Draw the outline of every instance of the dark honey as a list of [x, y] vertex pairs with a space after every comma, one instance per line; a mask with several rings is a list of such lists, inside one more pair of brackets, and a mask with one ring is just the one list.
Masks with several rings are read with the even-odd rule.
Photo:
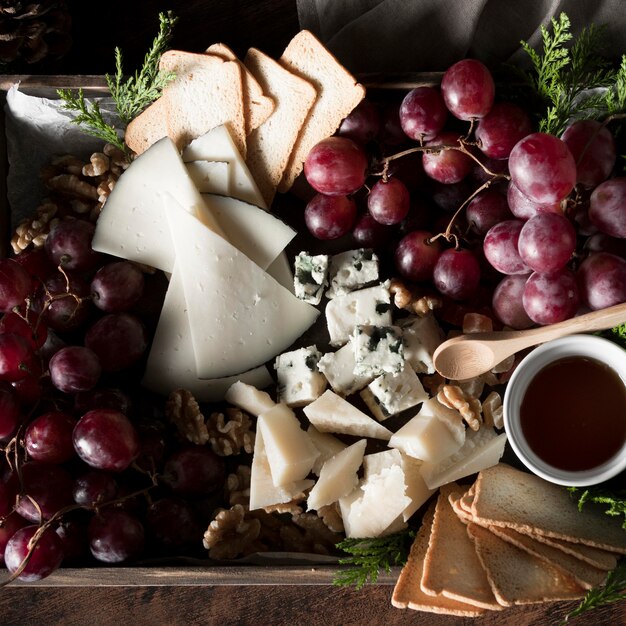
[[556, 468], [567, 471], [582, 471], [597, 467], [615, 455], [626, 442], [626, 387], [617, 372], [598, 360], [576, 356], [559, 359], [541, 369], [531, 381], [522, 400], [520, 411], [520, 422], [523, 434], [534, 453], [545, 462]]

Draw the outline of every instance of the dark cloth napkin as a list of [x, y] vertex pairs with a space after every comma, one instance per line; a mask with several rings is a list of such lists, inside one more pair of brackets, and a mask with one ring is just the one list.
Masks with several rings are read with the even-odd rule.
[[524, 66], [528, 61], [526, 53], [520, 48], [520, 40], [524, 40], [537, 49], [541, 42], [540, 26], [549, 24], [550, 19], [565, 11], [572, 22], [572, 34], [577, 34], [586, 24], [606, 24], [604, 55], [618, 60], [626, 49], [626, 2], [622, 0], [297, 0], [300, 26], [315, 33], [352, 73], [444, 71], [451, 64], [465, 57], [477, 58], [493, 68], [503, 61]]

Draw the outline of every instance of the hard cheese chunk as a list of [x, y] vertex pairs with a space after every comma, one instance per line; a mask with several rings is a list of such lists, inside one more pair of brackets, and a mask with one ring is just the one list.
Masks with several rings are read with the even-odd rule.
[[351, 492], [358, 483], [357, 471], [362, 462], [367, 441], [362, 439], [341, 451], [326, 461], [321, 469], [318, 480], [310, 492], [307, 501], [307, 510], [318, 510], [322, 507], [333, 503]]
[[182, 213], [169, 221], [179, 266], [184, 269], [182, 277], [196, 362], [198, 378], [213, 378], [231, 375], [256, 367], [288, 348], [316, 319], [319, 311], [300, 300], [280, 285], [264, 271], [224, 239], [201, 225], [191, 214]]
[[338, 433], [389, 440], [393, 433], [365, 414], [357, 408], [330, 390], [326, 390], [320, 397], [303, 409], [305, 414], [313, 425], [320, 431]]
[[329, 459], [347, 447], [347, 445], [329, 433], [319, 432], [314, 426], [310, 425], [307, 430], [311, 440], [317, 449], [319, 454], [313, 466], [312, 471], [319, 476], [323, 464]]
[[242, 381], [238, 380], [229, 387], [224, 396], [224, 400], [229, 403], [257, 417], [261, 414], [273, 408], [277, 404], [273, 401], [268, 393]]
[[318, 370], [317, 365], [321, 354], [314, 345], [281, 354], [276, 358], [274, 366], [277, 376], [279, 400], [290, 406], [303, 406], [318, 398], [325, 389], [327, 384], [326, 378]]
[[227, 162], [229, 171], [229, 177], [227, 190], [223, 194], [266, 209], [267, 206], [247, 166], [241, 156], [227, 129], [223, 124], [214, 128], [192, 141], [183, 152], [183, 159], [186, 163], [195, 162]]
[[318, 362], [318, 368], [325, 376], [334, 392], [340, 395], [345, 396], [351, 395], [364, 387], [372, 381], [373, 375], [370, 371], [364, 374], [355, 374], [355, 359], [354, 348], [351, 341], [334, 352], [330, 352], [323, 355]]
[[398, 321], [398, 326], [402, 329], [404, 342], [404, 357], [417, 373], [433, 374], [435, 370], [432, 359], [435, 350], [443, 340], [443, 334], [433, 314], [431, 313], [424, 316], [411, 316]]
[[296, 416], [290, 408], [283, 404], [278, 404], [258, 417], [257, 428], [262, 434], [274, 485], [281, 486], [304, 479], [310, 472], [319, 453], [306, 432], [300, 428], [300, 424]]
[[329, 275], [330, 287], [326, 293], [327, 297], [333, 298], [367, 286], [379, 280], [379, 259], [372, 249], [360, 248], [354, 250], [350, 250], [332, 256], [330, 264]]
[[208, 211], [200, 194], [188, 174], [177, 149], [169, 137], [164, 137], [135, 159], [118, 180], [98, 218], [92, 244], [94, 250], [149, 265], [167, 272], [173, 271], [176, 254], [166, 214], [175, 217], [181, 211], [196, 217], [203, 224], [216, 232], [222, 231]]
[[352, 342], [355, 355], [355, 374], [377, 376], [386, 373], [399, 374], [404, 366], [403, 341], [401, 330], [395, 326], [357, 325], [354, 331]]
[[197, 377], [194, 356], [194, 348], [191, 336], [181, 276], [176, 266], [170, 281], [148, 357], [142, 384], [146, 388], [156, 393], [166, 394], [177, 389], [184, 388], [191, 392], [199, 402], [210, 402], [222, 400], [227, 390], [238, 381], [263, 389], [271, 385], [273, 380], [267, 368], [263, 366], [232, 376], [224, 378], [202, 380]]
[[321, 301], [323, 293], [323, 289], [327, 282], [329, 259], [328, 255], [311, 255], [303, 251], [296, 256], [294, 264], [294, 287], [296, 296], [305, 301], [311, 304], [318, 305]]
[[290, 502], [312, 486], [314, 481], [306, 479], [294, 482], [278, 487], [274, 485], [262, 433], [259, 428], [255, 437], [255, 444], [251, 469], [249, 510], [255, 510], [278, 504]]

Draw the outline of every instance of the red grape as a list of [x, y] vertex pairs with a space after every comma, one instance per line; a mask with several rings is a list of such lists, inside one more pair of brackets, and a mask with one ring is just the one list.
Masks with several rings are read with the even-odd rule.
[[120, 312], [129, 310], [141, 297], [144, 289], [144, 279], [143, 274], [136, 265], [127, 261], [116, 261], [102, 266], [96, 273], [91, 283], [91, 296], [96, 306], [106, 312]]
[[441, 91], [448, 110], [456, 117], [462, 120], [470, 120], [476, 118], [481, 118], [488, 114], [492, 107], [495, 94], [495, 85], [490, 71], [483, 63], [474, 59], [464, 59], [450, 66], [443, 75], [441, 83]]
[[441, 253], [441, 245], [439, 239], [431, 241], [433, 235], [429, 231], [415, 230], [404, 236], [398, 244], [395, 251], [395, 265], [400, 274], [405, 278], [411, 281], [419, 282], [431, 279], [435, 265]]
[[584, 246], [584, 250], [589, 253], [596, 252], [607, 252], [626, 259], [626, 239], [615, 238], [600, 232], [596, 232], [589, 236], [585, 242]]
[[590, 205], [588, 213], [590, 220], [600, 231], [614, 237], [626, 238], [626, 212], [624, 208], [626, 204], [626, 177], [617, 177], [608, 180], [597, 186], [591, 194]]
[[470, 201], [466, 208], [466, 219], [470, 227], [477, 233], [484, 236], [491, 228], [500, 222], [514, 218], [508, 207], [507, 199], [505, 195], [496, 189], [487, 189], [479, 194]]
[[377, 106], [367, 99], [363, 99], [341, 123], [337, 133], [339, 135], [350, 139], [364, 145], [375, 139], [380, 130], [381, 124], [381, 117]]
[[8, 383], [4, 381], [0, 381], [0, 439], [5, 439], [11, 436], [17, 428], [20, 419], [21, 405], [17, 394], [13, 387]]
[[344, 196], [354, 193], [364, 185], [368, 167], [367, 156], [362, 148], [355, 142], [345, 137], [334, 136], [323, 140], [314, 146], [308, 154], [304, 164], [304, 171], [307, 181], [317, 192], [327, 195], [337, 195]]
[[497, 224], [490, 229], [485, 236], [483, 244], [485, 256], [491, 265], [500, 272], [507, 275], [518, 274], [528, 274], [532, 271], [524, 262], [519, 253], [518, 248], [518, 242], [521, 231], [524, 224], [523, 220], [516, 219], [514, 220], [506, 220]]
[[493, 293], [492, 302], [493, 310], [500, 321], [511, 328], [520, 330], [528, 328], [532, 326], [533, 322], [528, 316], [523, 306], [523, 291], [528, 278], [526, 275], [510, 275], [504, 277], [496, 287]]
[[436, 288], [440, 293], [456, 300], [465, 300], [474, 294], [479, 284], [481, 275], [479, 263], [472, 251], [461, 249], [446, 249], [438, 258], [433, 271], [433, 281]]
[[10, 383], [20, 401], [25, 407], [32, 407], [40, 400], [43, 394], [43, 391], [39, 375], [34, 375], [28, 374], [27, 376], [17, 381]]
[[13, 535], [20, 529], [24, 527], [29, 523], [17, 513], [13, 512], [4, 517], [2, 524], [0, 524], [0, 565], [4, 565], [4, 557], [6, 546]]
[[145, 538], [143, 526], [137, 517], [124, 510], [109, 508], [101, 511], [91, 519], [88, 529], [88, 533], [91, 553], [99, 561], [107, 563], [120, 563], [125, 562], [140, 555], [144, 548]]
[[74, 398], [74, 408], [75, 412], [81, 415], [93, 409], [113, 409], [129, 416], [132, 409], [132, 401], [128, 394], [121, 390], [116, 388], [96, 388], [88, 391], [77, 393]]
[[515, 104], [507, 102], [495, 103], [489, 113], [479, 121], [475, 133], [481, 149], [484, 154], [493, 159], [507, 159], [516, 143], [532, 132], [532, 122], [527, 113], [520, 107]]
[[574, 317], [579, 305], [579, 294], [574, 273], [568, 267], [551, 274], [545, 274], [533, 273], [528, 279], [524, 288], [523, 297], [523, 305], [528, 315], [535, 323], [543, 325], [555, 323]]
[[36, 350], [42, 347], [47, 339], [48, 331], [46, 325], [35, 320], [31, 320], [34, 316], [30, 308], [25, 315], [13, 311], [4, 314], [0, 320], [0, 333], [12, 333], [20, 335], [29, 341], [32, 348]]
[[393, 102], [389, 102], [383, 108], [381, 114], [381, 126], [378, 137], [378, 141], [382, 144], [388, 146], [396, 146], [405, 142], [407, 138], [402, 128], [400, 120], [400, 104]]
[[73, 440], [76, 451], [81, 459], [90, 466], [99, 469], [119, 472], [124, 470], [138, 457], [140, 450], [139, 437], [134, 427], [125, 415], [112, 409], [95, 409], [83, 415], [75, 426], [73, 433]]
[[87, 272], [95, 269], [102, 259], [102, 254], [93, 250], [91, 244], [95, 230], [95, 224], [82, 219], [66, 219], [58, 222], [52, 227], [45, 241], [45, 247], [46, 251], [55, 265], [59, 266], [68, 271]]
[[570, 221], [562, 215], [551, 213], [540, 213], [527, 221], [522, 228], [519, 237], [518, 250], [523, 261], [534, 271], [542, 273], [551, 273], [564, 267], [571, 258], [576, 246], [576, 232]]
[[44, 283], [45, 293], [39, 295], [38, 310], [43, 312], [43, 318], [49, 328], [61, 332], [67, 332], [77, 330], [87, 322], [93, 310], [93, 305], [90, 298], [89, 285], [81, 278], [77, 276], [68, 276], [70, 282], [59, 272]]
[[29, 248], [21, 252], [14, 257], [14, 260], [24, 268], [32, 278], [42, 281], [46, 280], [58, 271], [47, 254], [44, 247], [38, 248]]
[[521, 192], [511, 180], [507, 189], [507, 201], [512, 214], [516, 217], [524, 220], [529, 219], [540, 212], [547, 212], [562, 213], [560, 202], [556, 202], [551, 204], [540, 204], [533, 201]]
[[574, 187], [576, 180], [576, 165], [573, 157], [567, 146], [560, 138], [544, 133], [532, 133], [519, 141], [512, 149], [509, 159], [509, 166], [511, 179], [521, 192], [533, 201], [542, 204], [548, 204], [557, 202], [567, 197]]
[[29, 374], [39, 374], [42, 367], [38, 364], [36, 356], [28, 341], [21, 336], [13, 333], [4, 333], [0, 335], [0, 380], [11, 382], [19, 381], [24, 378]]
[[64, 515], [55, 531], [62, 542], [64, 556], [62, 566], [83, 564], [90, 555], [86, 522], [76, 512], [75, 516]]
[[96, 385], [100, 377], [102, 370], [98, 357], [91, 349], [81, 346], [71, 346], [60, 349], [50, 360], [49, 367], [51, 380], [54, 386], [61, 391], [68, 394], [90, 390]]
[[23, 486], [23, 494], [19, 495], [16, 511], [24, 518], [34, 523], [39, 523], [43, 520], [49, 519], [57, 512], [73, 503], [72, 494], [73, 479], [67, 470], [60, 466], [36, 461], [28, 461], [22, 465], [21, 469]]
[[[463, 180], [470, 172], [473, 166], [473, 161], [469, 156], [456, 149], [442, 149], [437, 152], [427, 152], [423, 153], [422, 158], [423, 167], [426, 174], [431, 178], [441, 183], [448, 184], [457, 183]], [[430, 141], [425, 144], [428, 146], [443, 146], [458, 147], [459, 134], [448, 131], [442, 133]]]
[[375, 220], [385, 225], [392, 225], [400, 222], [407, 216], [410, 206], [410, 195], [404, 183], [396, 178], [391, 178], [387, 180], [381, 179], [374, 184], [371, 189], [367, 201], [369, 212]]
[[161, 481], [176, 494], [184, 497], [205, 496], [222, 487], [225, 476], [225, 465], [223, 459], [215, 454], [210, 447], [198, 445], [185, 445], [172, 453], [166, 460]]
[[406, 94], [400, 106], [399, 117], [402, 129], [409, 138], [419, 141], [426, 141], [434, 138], [444, 127], [449, 114], [440, 91], [432, 87], [422, 86], [413, 89]]
[[582, 301], [593, 310], [597, 310], [621, 303], [626, 302], [626, 260], [607, 252], [596, 252], [589, 255], [580, 265], [577, 271], [578, 284]]
[[390, 240], [391, 234], [390, 228], [377, 221], [368, 213], [364, 213], [357, 220], [352, 230], [352, 236], [355, 243], [358, 247], [371, 248], [384, 246]]
[[26, 451], [31, 459], [45, 463], [56, 464], [64, 463], [75, 456], [72, 437], [73, 430], [76, 424], [76, 420], [68, 414], [61, 411], [52, 411], [40, 415], [30, 422], [25, 430], [24, 445]]
[[[48, 576], [60, 566], [64, 556], [62, 539], [50, 528], [46, 528], [32, 550], [30, 558], [22, 571], [18, 576], [19, 580], [30, 582], [39, 580]], [[39, 527], [32, 525], [18, 529], [8, 542], [6, 547], [4, 556], [6, 566], [10, 573], [15, 573], [29, 553], [29, 544]]]
[[33, 285], [33, 281], [27, 270], [14, 260], [9, 258], [2, 258], [0, 261], [0, 311], [7, 312], [18, 306], [23, 305], [26, 298], [31, 292]]
[[356, 204], [353, 199], [346, 196], [329, 196], [317, 193], [306, 205], [304, 215], [306, 225], [310, 233], [315, 237], [322, 240], [330, 240], [339, 238], [346, 234], [353, 226], [357, 214]]
[[118, 489], [116, 480], [111, 474], [98, 470], [90, 470], [75, 479], [73, 490], [73, 499], [77, 504], [89, 507], [98, 506], [116, 499]]

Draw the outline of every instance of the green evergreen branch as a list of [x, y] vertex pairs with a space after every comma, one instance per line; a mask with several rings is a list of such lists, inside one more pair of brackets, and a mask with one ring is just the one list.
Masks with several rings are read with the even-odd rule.
[[412, 542], [415, 536], [414, 531], [408, 530], [388, 536], [370, 539], [346, 539], [338, 543], [336, 547], [351, 556], [338, 559], [341, 565], [349, 565], [353, 567], [338, 571], [332, 583], [337, 586], [346, 586], [355, 585], [357, 589], [361, 589], [367, 582], [375, 583], [382, 569], [389, 574], [392, 566], [398, 566], [406, 563]]
[[578, 498], [578, 509], [581, 511], [585, 504], [590, 503], [598, 504], [605, 507], [605, 514], [613, 516], [618, 516], [623, 515], [624, 519], [621, 526], [626, 530], [626, 490], [614, 490], [598, 486], [584, 489], [577, 487], [569, 487], [568, 490], [573, 496]]

